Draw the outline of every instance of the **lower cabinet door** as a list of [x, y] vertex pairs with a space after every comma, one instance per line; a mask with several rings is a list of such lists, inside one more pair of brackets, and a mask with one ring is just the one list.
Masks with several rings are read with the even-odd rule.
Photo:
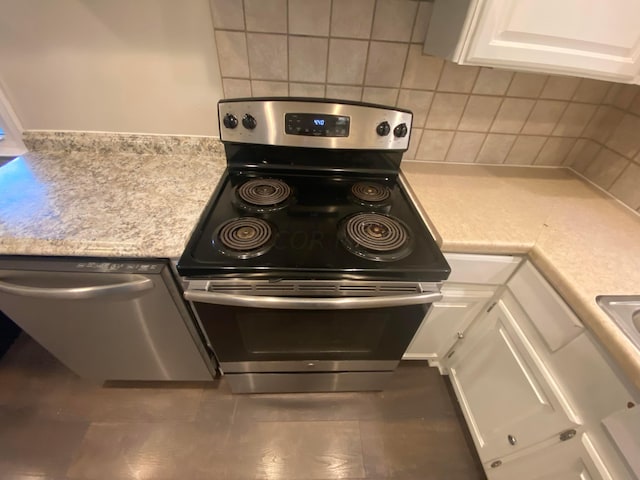
[[531, 357], [536, 354], [524, 345], [526, 340], [505, 304], [501, 299], [490, 312], [481, 317], [469, 328], [465, 339], [458, 344], [450, 354], [445, 365], [449, 368], [450, 378], [475, 442], [482, 463], [493, 461], [550, 438], [566, 429], [574, 427], [553, 390], [537, 366], [540, 360]]
[[598, 446], [588, 433], [580, 433], [567, 441], [561, 441], [557, 438], [550, 444], [526, 454], [518, 455], [488, 464], [484, 465], [489, 480], [618, 480], [632, 479], [623, 469], [614, 468], [606, 463]]
[[443, 299], [433, 304], [408, 348], [403, 359], [425, 359], [436, 361], [442, 359], [488, 302], [495, 292], [495, 287], [453, 284], [445, 284], [442, 289]]

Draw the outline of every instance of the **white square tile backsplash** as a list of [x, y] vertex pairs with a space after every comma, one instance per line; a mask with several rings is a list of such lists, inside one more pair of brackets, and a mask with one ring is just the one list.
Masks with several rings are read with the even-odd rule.
[[570, 166], [636, 209], [640, 208], [640, 87], [580, 78], [459, 65], [421, 53], [432, 8], [432, 2], [408, 0], [211, 0], [211, 9], [225, 97], [286, 95], [364, 101], [393, 105], [413, 110], [414, 118], [410, 148], [404, 157], [420, 160], [470, 163]]
[[377, 4], [375, 17], [371, 34], [371, 39], [376, 40], [393, 41], [409, 43], [412, 35], [412, 31], [416, 17], [418, 2], [401, 0], [386, 0]]
[[305, 35], [328, 36], [330, 23], [331, 11], [331, 0], [289, 0], [288, 18], [289, 24], [289, 33], [296, 35]]
[[266, 80], [288, 80], [288, 59], [287, 36], [274, 34], [247, 33], [247, 43], [250, 71], [251, 69], [251, 78]]
[[331, 20], [331, 37], [337, 37], [363, 39], [369, 39], [371, 35], [371, 30], [375, 4], [375, 0], [334, 0], [333, 7], [339, 14], [332, 15]]
[[358, 40], [330, 39], [328, 67], [328, 76], [327, 81], [330, 83], [352, 85], [363, 85], [367, 53], [369, 44], [365, 41]]
[[326, 79], [327, 69], [327, 61], [308, 62], [308, 58], [315, 58], [326, 59], [328, 54], [328, 39], [311, 37], [289, 36], [289, 80], [297, 82], [311, 82], [324, 83]]
[[[287, 18], [279, 13], [286, 10], [286, 4], [287, 0], [246, 0], [244, 3], [244, 9], [246, 20], [247, 30], [254, 32], [277, 33], [287, 33]], [[234, 0], [236, 4], [239, 4], [242, 8], [242, 2]]]
[[386, 42], [370, 41], [365, 79], [365, 86], [394, 87], [400, 87], [404, 65], [407, 56], [408, 44]]

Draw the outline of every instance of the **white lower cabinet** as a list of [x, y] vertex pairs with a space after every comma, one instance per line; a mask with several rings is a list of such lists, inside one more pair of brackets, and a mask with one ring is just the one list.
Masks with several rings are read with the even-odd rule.
[[599, 453], [598, 448], [589, 434], [585, 433], [577, 433], [574, 437], [566, 440], [554, 439], [550, 442], [546, 442], [523, 455], [514, 455], [514, 458], [507, 458], [487, 468], [487, 475], [489, 480], [508, 480], [519, 479], [542, 480], [615, 480], [619, 477], [609, 470]]
[[636, 444], [627, 440], [624, 432], [612, 441], [611, 430], [616, 430], [619, 423], [606, 419], [640, 403], [640, 393], [626, 382], [611, 365], [581, 323], [560, 297], [532, 265], [525, 261], [502, 290], [497, 300], [475, 318], [442, 360], [442, 371], [447, 371], [489, 480], [516, 479], [522, 480], [581, 479], [623, 480], [640, 479], [631, 471], [629, 456], [623, 447]]
[[518, 326], [511, 311], [516, 305], [507, 305], [506, 299], [500, 299], [490, 312], [477, 320], [469, 329], [465, 339], [458, 343], [446, 361], [452, 383], [473, 436], [482, 463], [491, 463], [577, 426], [575, 416], [565, 408], [567, 403], [557, 386], [549, 382], [541, 360], [536, 354]]
[[464, 336], [466, 330], [473, 320], [488, 304], [501, 284], [506, 283], [521, 261], [521, 257], [498, 255], [453, 254], [445, 253], [445, 257], [452, 269], [449, 279], [442, 287], [443, 299], [432, 306], [403, 357], [406, 360], [429, 360], [430, 365], [440, 368], [441, 373], [445, 373], [441, 361], [459, 338]]
[[465, 331], [473, 320], [487, 304], [494, 294], [495, 287], [490, 286], [455, 284], [445, 284], [442, 289], [443, 297], [441, 301], [434, 303], [404, 355], [403, 359], [429, 359], [431, 366], [438, 366], [440, 361], [447, 353], [452, 346]]

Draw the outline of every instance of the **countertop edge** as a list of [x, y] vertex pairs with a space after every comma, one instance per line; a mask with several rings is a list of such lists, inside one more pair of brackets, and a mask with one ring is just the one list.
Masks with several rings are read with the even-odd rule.
[[575, 286], [573, 282], [561, 272], [537, 245], [528, 252], [527, 257], [575, 313], [604, 349], [627, 376], [630, 382], [640, 390], [640, 356], [635, 346], [598, 305], [595, 298], [584, 296]]

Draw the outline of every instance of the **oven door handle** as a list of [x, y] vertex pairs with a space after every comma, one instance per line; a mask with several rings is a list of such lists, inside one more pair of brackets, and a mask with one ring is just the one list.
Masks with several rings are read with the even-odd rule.
[[185, 299], [194, 302], [222, 305], [255, 308], [282, 309], [318, 310], [327, 309], [359, 309], [392, 307], [425, 304], [438, 301], [443, 298], [441, 293], [434, 292], [406, 295], [399, 295], [364, 297], [335, 297], [329, 298], [321, 297], [283, 297], [241, 295], [204, 291], [188, 290], [184, 294]]

